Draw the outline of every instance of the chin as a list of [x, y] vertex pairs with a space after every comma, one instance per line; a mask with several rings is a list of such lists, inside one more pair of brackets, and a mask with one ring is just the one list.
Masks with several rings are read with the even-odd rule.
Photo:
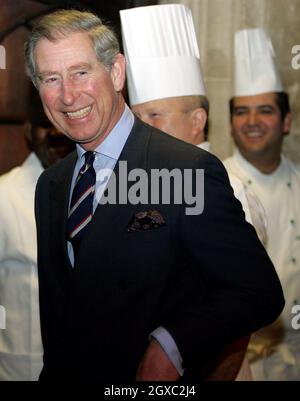
[[96, 138], [96, 136], [90, 135], [83, 135], [85, 136], [78, 134], [80, 135], [73, 134], [75, 135], [69, 134], [68, 133], [68, 137], [72, 140], [78, 143], [88, 143], [92, 141]]

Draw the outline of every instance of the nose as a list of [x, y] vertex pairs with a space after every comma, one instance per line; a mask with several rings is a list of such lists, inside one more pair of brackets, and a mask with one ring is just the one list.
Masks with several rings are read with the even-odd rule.
[[257, 125], [259, 123], [258, 112], [257, 114], [256, 110], [251, 110], [248, 115], [248, 122], [247, 120], [248, 125], [253, 126], [253, 125]]
[[66, 80], [62, 82], [61, 91], [61, 99], [64, 105], [68, 106], [72, 105], [77, 98], [78, 98], [78, 93], [71, 80]]

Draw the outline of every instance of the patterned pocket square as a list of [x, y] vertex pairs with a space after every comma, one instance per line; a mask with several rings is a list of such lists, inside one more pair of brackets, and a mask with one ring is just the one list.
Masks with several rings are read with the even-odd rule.
[[157, 210], [149, 209], [151, 210], [139, 212], [135, 214], [134, 215], [130, 221], [127, 227], [127, 230], [129, 233], [147, 230], [164, 226], [166, 223], [164, 219], [161, 215]]

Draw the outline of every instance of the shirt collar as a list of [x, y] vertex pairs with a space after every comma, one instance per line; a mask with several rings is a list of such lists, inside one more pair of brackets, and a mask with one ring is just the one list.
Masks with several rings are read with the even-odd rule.
[[207, 151], [210, 152], [210, 142], [206, 141], [205, 141], [201, 143], [196, 146]]
[[264, 177], [267, 179], [272, 176], [279, 173], [281, 170], [284, 163], [284, 158], [282, 154], [281, 153], [281, 158], [279, 166], [275, 169], [272, 173], [268, 174], [263, 173], [259, 170], [253, 165], [249, 162], [247, 160], [241, 153], [237, 147], [236, 147], [234, 152], [233, 157], [240, 166], [249, 173], [253, 175], [255, 177]]
[[[124, 111], [121, 117], [109, 134], [105, 139], [95, 150], [95, 152], [109, 157], [113, 159], [118, 160], [124, 146], [130, 133], [134, 123], [134, 115], [126, 104]], [[78, 144], [76, 144], [78, 159], [79, 161], [86, 151]]]

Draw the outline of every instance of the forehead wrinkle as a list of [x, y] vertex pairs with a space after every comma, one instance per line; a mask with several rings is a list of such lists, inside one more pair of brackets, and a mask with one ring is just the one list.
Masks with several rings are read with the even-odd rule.
[[[72, 36], [76, 37], [76, 32], [70, 36], [54, 42], [50, 41], [45, 38], [41, 39], [37, 44], [34, 50], [38, 74], [40, 75], [59, 74], [59, 71], [74, 69], [79, 66], [91, 66], [92, 57], [96, 57], [91, 44], [89, 40], [74, 51], [74, 47], [73, 42], [69, 43]], [[48, 70], [48, 65], [44, 63], [49, 63], [49, 57], [55, 55], [54, 59], [55, 63], [52, 65], [53, 69]], [[47, 51], [44, 49], [46, 44], [48, 47]], [[78, 55], [82, 59], [78, 62]], [[39, 64], [43, 66], [40, 70], [39, 68]], [[66, 47], [62, 47], [63, 43], [65, 43]], [[86, 59], [90, 60], [87, 64]]]

